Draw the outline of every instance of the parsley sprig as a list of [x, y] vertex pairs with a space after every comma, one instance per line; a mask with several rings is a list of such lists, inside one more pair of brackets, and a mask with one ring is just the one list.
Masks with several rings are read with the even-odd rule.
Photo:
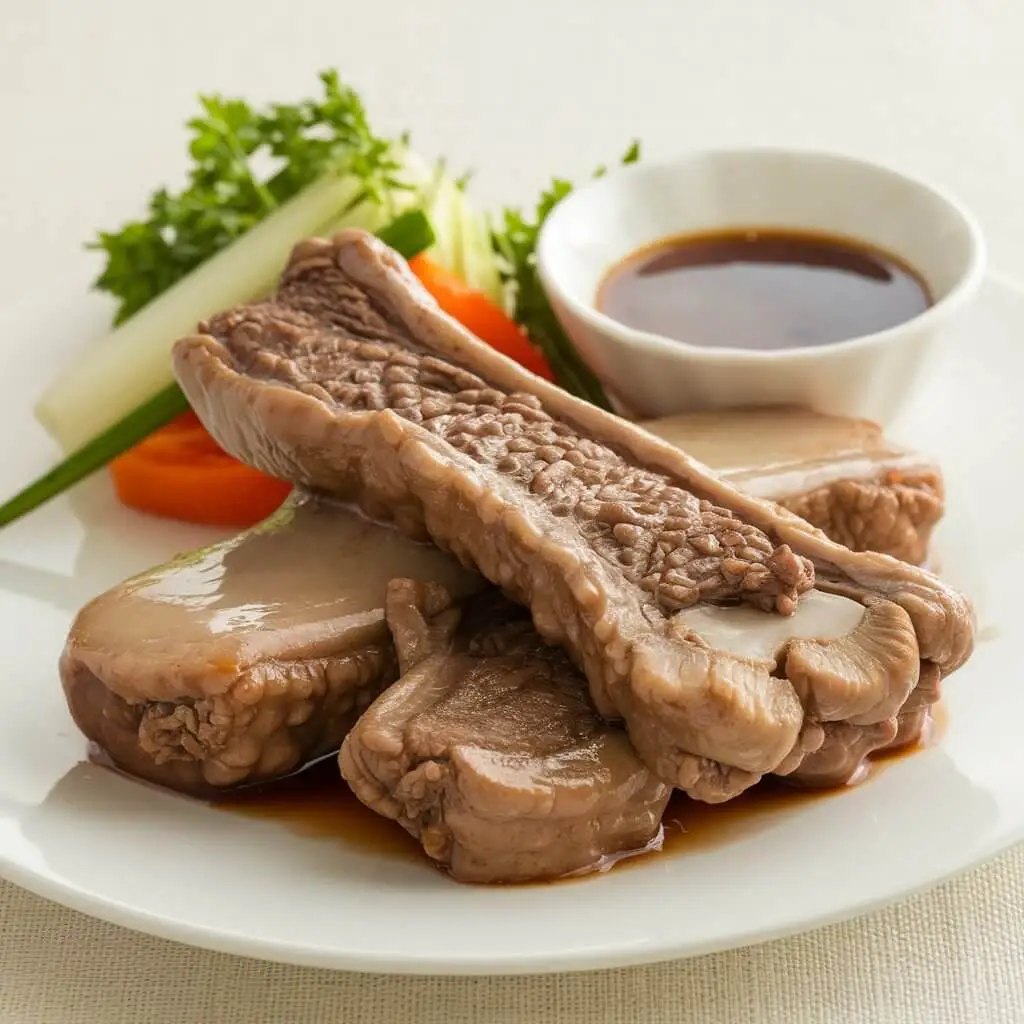
[[[493, 244], [501, 259], [501, 275], [512, 295], [512, 316], [524, 329], [529, 337], [544, 353], [562, 387], [604, 409], [611, 409], [610, 404], [598, 379], [582, 359], [558, 322], [541, 284], [536, 264], [536, 247], [541, 228], [551, 212], [573, 189], [573, 185], [565, 179], [555, 179], [542, 194], [532, 215], [517, 208], [507, 208], [493, 237]], [[640, 143], [634, 142], [620, 160], [622, 164], [634, 163], [640, 159]], [[600, 177], [608, 169], [600, 166], [593, 176]]]
[[161, 187], [150, 197], [147, 218], [130, 222], [115, 232], [101, 232], [90, 247], [104, 252], [108, 263], [94, 285], [119, 299], [115, 322], [120, 324], [184, 276], [245, 233], [317, 179], [330, 172], [354, 176], [361, 186], [340, 216], [367, 200], [387, 208], [395, 192], [414, 188], [402, 178], [397, 146], [406, 141], [382, 138], [372, 132], [361, 100], [354, 90], [342, 83], [334, 69], [320, 73], [323, 96], [293, 104], [272, 104], [259, 111], [243, 100], [201, 95], [202, 114], [189, 121], [191, 166], [187, 187], [176, 193]]

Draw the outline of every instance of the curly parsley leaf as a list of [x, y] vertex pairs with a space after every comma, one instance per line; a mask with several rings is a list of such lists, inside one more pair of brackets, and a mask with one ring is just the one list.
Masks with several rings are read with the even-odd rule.
[[150, 197], [147, 218], [129, 223], [115, 232], [102, 232], [88, 247], [105, 252], [107, 263], [94, 285], [119, 299], [115, 322], [119, 324], [216, 253], [242, 235], [325, 173], [351, 174], [361, 185], [349, 204], [350, 210], [366, 200], [388, 208], [392, 193], [413, 187], [402, 180], [395, 141], [373, 134], [362, 103], [355, 91], [341, 82], [335, 70], [320, 73], [323, 96], [293, 104], [272, 104], [260, 111], [242, 100], [210, 95], [200, 97], [201, 113], [189, 122], [191, 167], [187, 186], [177, 194], [161, 188]]

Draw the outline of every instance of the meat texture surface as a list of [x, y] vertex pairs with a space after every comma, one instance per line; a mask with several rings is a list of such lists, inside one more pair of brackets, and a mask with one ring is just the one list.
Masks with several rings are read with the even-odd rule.
[[833, 787], [857, 780], [868, 768], [867, 759], [872, 755], [903, 749], [926, 740], [933, 724], [932, 709], [940, 698], [939, 673], [936, 665], [922, 665], [917, 686], [895, 716], [867, 725], [854, 725], [848, 722], [828, 723], [822, 726], [822, 744], [811, 754], [804, 758], [798, 769], [791, 773], [787, 781], [803, 787]]
[[82, 731], [120, 768], [148, 780], [195, 795], [215, 796], [237, 786], [274, 779], [336, 750], [357, 716], [398, 672], [383, 608], [387, 581], [397, 573], [442, 582], [462, 597], [483, 584], [432, 546], [413, 542], [347, 508], [300, 495], [260, 526], [226, 542], [181, 557], [120, 584], [83, 607], [72, 626], [59, 668], [70, 711]]
[[843, 545], [857, 551], [879, 551], [916, 565], [926, 561], [932, 532], [944, 513], [944, 485], [940, 467], [931, 459], [888, 442], [877, 424], [865, 420], [829, 415], [807, 409], [779, 407], [681, 414], [643, 423], [644, 427], [700, 460], [747, 493], [781, 503]]
[[420, 840], [430, 858], [463, 882], [519, 882], [597, 870], [622, 856], [657, 846], [661, 838], [661, 817], [672, 789], [646, 769], [622, 730], [604, 723], [593, 709], [585, 681], [561, 650], [542, 643], [526, 612], [493, 591], [465, 603], [460, 613], [441, 586], [396, 579], [389, 588], [387, 610], [402, 673], [401, 678], [373, 703], [346, 738], [340, 754], [341, 773], [364, 804], [397, 821]]
[[[948, 674], [968, 658], [973, 642], [972, 616], [966, 599], [925, 572], [880, 554], [852, 552], [774, 503], [749, 496], [670, 444], [531, 375], [489, 348], [439, 311], [399, 257], [364, 232], [350, 231], [297, 246], [274, 298], [221, 313], [174, 347], [176, 372], [193, 406], [218, 441], [236, 456], [273, 474], [357, 501], [375, 518], [389, 517], [410, 537], [429, 537], [528, 607], [543, 639], [565, 647], [587, 678], [596, 709], [608, 719], [623, 718], [640, 755], [663, 779], [704, 800], [726, 800], [770, 772], [792, 772], [821, 742], [824, 721], [869, 725], [892, 717], [916, 685], [921, 660]], [[688, 612], [731, 605], [749, 610], [775, 639], [752, 655], [706, 639]], [[816, 612], [788, 633], [775, 625], [794, 618], [802, 597], [824, 587], [851, 599]]]

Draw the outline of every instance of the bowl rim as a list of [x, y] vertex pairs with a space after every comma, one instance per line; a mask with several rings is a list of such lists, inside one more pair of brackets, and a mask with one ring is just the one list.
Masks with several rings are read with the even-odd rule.
[[[536, 262], [539, 279], [561, 322], [560, 307], [613, 343], [653, 353], [728, 365], [741, 362], [805, 361], [881, 347], [923, 329], [930, 329], [956, 311], [976, 292], [983, 278], [987, 261], [987, 248], [982, 228], [971, 211], [944, 187], [876, 161], [838, 151], [799, 147], [765, 146], [740, 146], [732, 147], [692, 149], [667, 158], [618, 167], [576, 189], [555, 206], [540, 230], [536, 250]], [[946, 208], [964, 229], [967, 246], [963, 269], [948, 292], [914, 317], [882, 330], [823, 345], [759, 349], [701, 346], [628, 326], [596, 308], [596, 297], [590, 302], [584, 302], [561, 285], [551, 266], [551, 254], [560, 224], [568, 217], [566, 211], [615, 181], [669, 171], [680, 166], [707, 159], [772, 158], [793, 157], [813, 163], [842, 163], [874, 176], [882, 175], [929, 195]]]

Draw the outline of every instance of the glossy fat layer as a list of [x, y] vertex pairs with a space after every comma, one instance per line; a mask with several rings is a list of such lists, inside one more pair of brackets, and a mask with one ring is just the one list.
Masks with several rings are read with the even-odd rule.
[[848, 635], [862, 622], [865, 610], [863, 605], [844, 597], [815, 590], [804, 596], [794, 614], [787, 618], [769, 615], [756, 609], [740, 606], [717, 606], [702, 604], [676, 613], [675, 622], [683, 624], [711, 646], [744, 658], [774, 662], [790, 640], [798, 638], [834, 639]]
[[360, 712], [398, 674], [383, 603], [390, 577], [399, 574], [446, 582], [461, 597], [482, 585], [478, 578], [431, 546], [413, 542], [343, 506], [300, 494], [262, 525], [223, 543], [183, 556], [122, 583], [85, 607], [74, 624], [60, 666], [63, 687], [74, 721], [114, 764], [134, 775], [193, 794], [206, 796], [238, 786], [278, 778], [337, 748]]
[[129, 698], [165, 700], [222, 692], [233, 684], [240, 672], [272, 659], [305, 659], [331, 656], [387, 640], [383, 601], [388, 580], [397, 575], [439, 581], [463, 596], [480, 585], [477, 578], [432, 546], [413, 541], [340, 505], [300, 496], [260, 526], [223, 543], [181, 557], [130, 579], [92, 601], [80, 614], [69, 636], [68, 651], [117, 692]]
[[717, 412], [691, 413], [645, 422], [643, 426], [723, 474], [752, 495], [779, 501], [838, 479], [874, 479], [884, 472], [911, 469], [939, 471], [925, 459], [888, 443], [877, 424], [864, 420], [832, 416], [805, 409], [769, 408]]

